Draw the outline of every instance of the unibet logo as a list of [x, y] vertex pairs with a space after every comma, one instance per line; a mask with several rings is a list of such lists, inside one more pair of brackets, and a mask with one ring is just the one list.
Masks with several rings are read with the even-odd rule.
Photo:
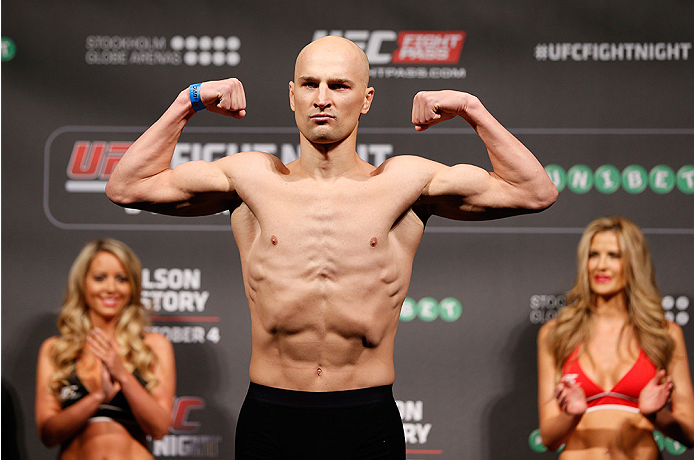
[[431, 322], [439, 318], [446, 322], [453, 322], [460, 318], [462, 311], [462, 305], [458, 300], [452, 297], [443, 298], [440, 302], [431, 297], [425, 297], [418, 301], [418, 302], [408, 296], [404, 301], [401, 309], [400, 320], [406, 322], [411, 321], [417, 317], [422, 321], [427, 322]]
[[661, 164], [653, 167], [648, 173], [641, 165], [629, 165], [620, 172], [618, 168], [609, 164], [600, 166], [593, 172], [589, 166], [581, 164], [572, 166], [567, 172], [560, 165], [553, 164], [546, 166], [545, 170], [559, 191], [567, 188], [575, 194], [585, 194], [593, 188], [604, 194], [611, 194], [617, 191], [620, 187], [630, 194], [639, 194], [650, 188], [654, 193], [661, 194], [669, 193], [676, 188], [683, 194], [694, 194], [694, 165], [684, 165], [675, 172], [670, 166]]

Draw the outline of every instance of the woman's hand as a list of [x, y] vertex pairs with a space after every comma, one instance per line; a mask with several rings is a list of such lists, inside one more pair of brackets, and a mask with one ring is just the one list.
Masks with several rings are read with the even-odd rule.
[[583, 390], [578, 383], [575, 382], [574, 379], [565, 374], [555, 388], [555, 397], [558, 404], [562, 411], [570, 415], [580, 415], [586, 412], [587, 406], [586, 396]]
[[666, 371], [661, 369], [646, 385], [642, 390], [639, 396], [639, 408], [642, 413], [647, 416], [654, 414], [663, 409], [668, 402], [674, 386], [671, 376], [666, 376]]
[[95, 328], [90, 333], [87, 340], [88, 349], [102, 362], [102, 382], [101, 391], [104, 395], [104, 401], [110, 401], [120, 389], [120, 382], [124, 380], [129, 373], [125, 368], [117, 350], [117, 346], [114, 341], [107, 336], [102, 330]]
[[116, 382], [114, 382], [112, 377], [105, 365], [102, 365], [102, 372], [101, 387], [99, 391], [103, 394], [103, 402], [108, 402], [113, 399], [120, 389], [120, 385]]

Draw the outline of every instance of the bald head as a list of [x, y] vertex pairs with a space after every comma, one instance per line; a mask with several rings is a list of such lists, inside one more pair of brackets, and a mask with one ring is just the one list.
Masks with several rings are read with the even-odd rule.
[[368, 86], [369, 76], [369, 62], [367, 56], [360, 47], [353, 42], [342, 37], [329, 35], [318, 39], [305, 46], [296, 58], [294, 78], [295, 80], [299, 77], [299, 73], [304, 64], [317, 60], [339, 60], [350, 65], [350, 68], [360, 80], [364, 87]]

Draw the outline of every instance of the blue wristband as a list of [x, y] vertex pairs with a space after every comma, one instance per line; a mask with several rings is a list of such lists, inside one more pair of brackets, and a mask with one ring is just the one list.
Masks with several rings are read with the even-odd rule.
[[189, 95], [190, 99], [193, 109], [197, 112], [206, 108], [202, 102], [200, 96], [200, 89], [201, 83], [198, 83], [189, 85]]

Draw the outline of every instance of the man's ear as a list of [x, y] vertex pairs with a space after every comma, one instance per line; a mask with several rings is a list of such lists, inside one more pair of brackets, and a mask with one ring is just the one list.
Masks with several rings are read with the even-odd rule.
[[290, 80], [289, 85], [289, 97], [290, 107], [292, 111], [295, 111], [294, 94], [294, 82]]
[[366, 90], [365, 99], [362, 107], [361, 114], [363, 115], [367, 113], [370, 109], [371, 104], [373, 100], [374, 94], [375, 91], [373, 87], [368, 87]]

